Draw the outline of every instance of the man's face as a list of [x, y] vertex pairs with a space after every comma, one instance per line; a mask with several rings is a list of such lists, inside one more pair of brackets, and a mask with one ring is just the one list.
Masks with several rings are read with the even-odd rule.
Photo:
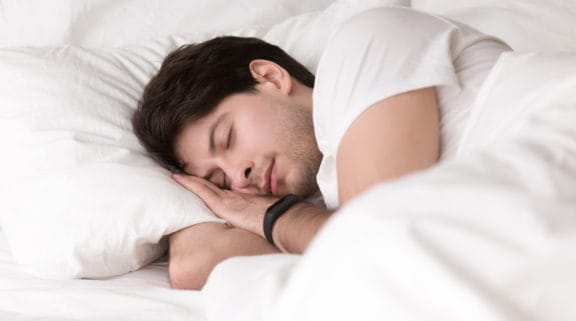
[[223, 188], [245, 193], [261, 195], [284, 195], [290, 193], [309, 196], [317, 192], [316, 175], [321, 159], [314, 135], [311, 113], [311, 109], [298, 104], [289, 98], [258, 90], [258, 93], [244, 93], [232, 95], [223, 100], [208, 116], [187, 125], [176, 141], [176, 153], [180, 160], [186, 164], [185, 169], [188, 174], [205, 178]]

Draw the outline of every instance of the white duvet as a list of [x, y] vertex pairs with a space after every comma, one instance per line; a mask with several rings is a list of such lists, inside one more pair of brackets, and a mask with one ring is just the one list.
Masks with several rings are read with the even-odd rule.
[[[336, 212], [301, 258], [279, 256], [235, 258], [221, 263], [211, 276], [205, 291], [209, 298], [208, 313], [212, 320], [471, 320], [539, 320], [572, 321], [576, 319], [576, 306], [571, 302], [576, 295], [576, 122], [576, 55], [566, 54], [504, 54], [481, 89], [474, 116], [458, 158], [425, 172], [377, 186]], [[216, 302], [226, 302], [227, 309], [221, 309]]]

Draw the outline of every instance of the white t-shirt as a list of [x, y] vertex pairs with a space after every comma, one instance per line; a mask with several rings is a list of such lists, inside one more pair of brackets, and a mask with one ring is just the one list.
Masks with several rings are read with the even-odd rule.
[[483, 81], [501, 53], [510, 49], [506, 44], [496, 38], [485, 35], [471, 28], [444, 18], [401, 7], [383, 7], [366, 11], [344, 22], [330, 39], [319, 62], [313, 96], [313, 117], [316, 139], [323, 156], [317, 179], [324, 201], [330, 209], [339, 205], [336, 169], [336, 155], [341, 140], [353, 121], [366, 109], [377, 102], [397, 94], [417, 89], [436, 86], [441, 117], [441, 160], [453, 157], [469, 115], [472, 104]]

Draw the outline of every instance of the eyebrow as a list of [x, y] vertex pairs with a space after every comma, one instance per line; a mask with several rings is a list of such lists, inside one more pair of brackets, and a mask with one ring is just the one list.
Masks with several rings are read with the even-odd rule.
[[212, 155], [215, 153], [215, 133], [216, 129], [222, 121], [226, 118], [227, 114], [223, 114], [210, 126], [209, 133], [209, 150]]

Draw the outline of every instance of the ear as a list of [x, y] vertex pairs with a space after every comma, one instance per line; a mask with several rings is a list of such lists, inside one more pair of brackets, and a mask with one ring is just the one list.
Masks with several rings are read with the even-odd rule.
[[251, 73], [254, 78], [259, 84], [266, 85], [271, 85], [278, 90], [285, 94], [289, 94], [292, 89], [292, 79], [290, 75], [284, 68], [277, 64], [271, 61], [263, 59], [257, 59], [252, 61], [249, 66]]

